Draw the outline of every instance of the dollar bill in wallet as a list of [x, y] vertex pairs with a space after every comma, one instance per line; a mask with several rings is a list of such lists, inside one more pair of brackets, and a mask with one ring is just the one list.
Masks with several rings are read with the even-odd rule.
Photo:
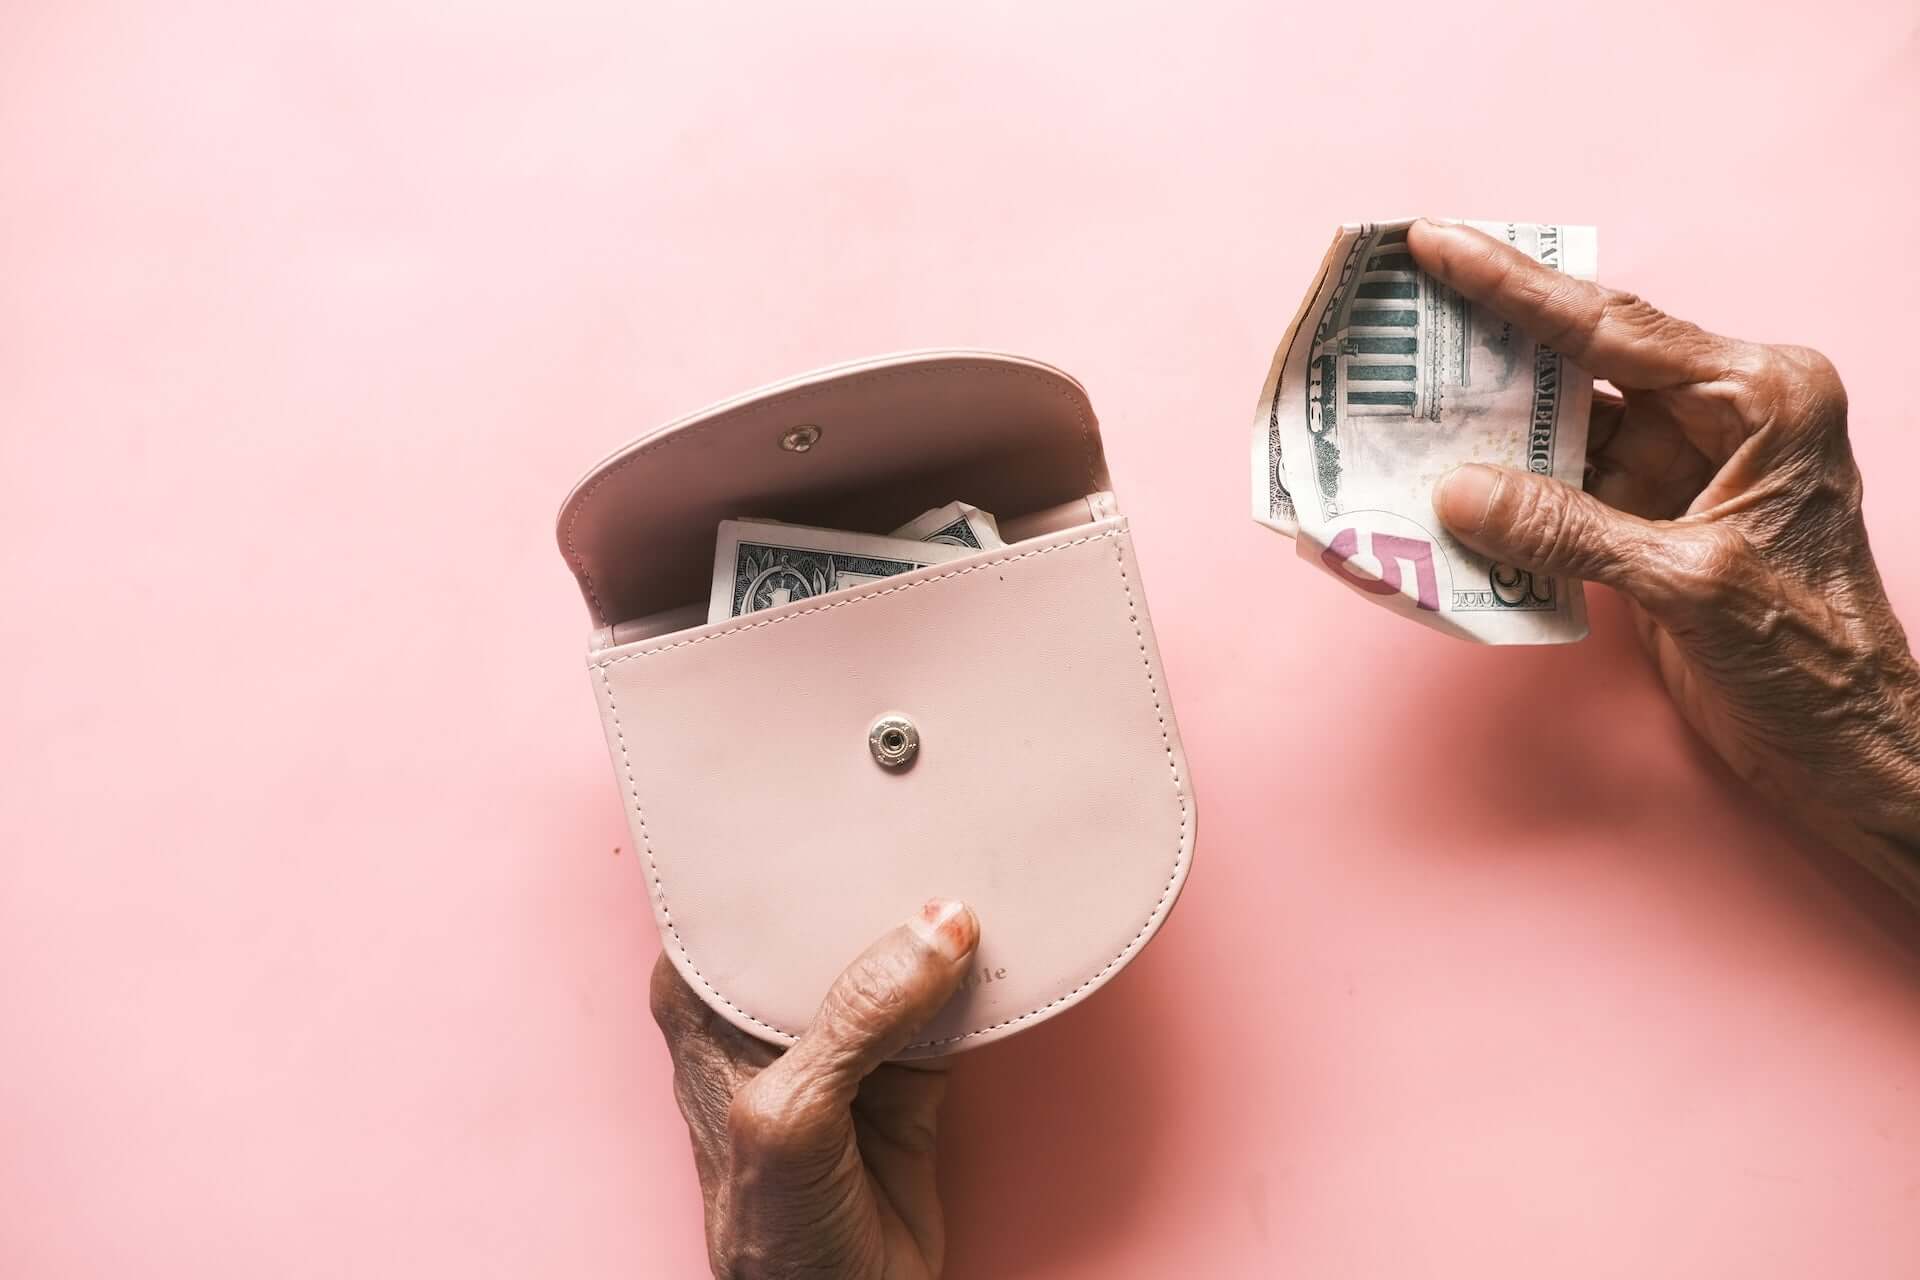
[[708, 623], [854, 587], [935, 564], [947, 563], [1002, 544], [991, 515], [957, 503], [926, 513], [903, 528], [909, 535], [876, 535], [767, 521], [731, 520], [719, 524]]
[[928, 511], [907, 524], [893, 531], [890, 536], [924, 542], [934, 542], [976, 549], [991, 549], [1005, 546], [995, 515], [958, 501]]

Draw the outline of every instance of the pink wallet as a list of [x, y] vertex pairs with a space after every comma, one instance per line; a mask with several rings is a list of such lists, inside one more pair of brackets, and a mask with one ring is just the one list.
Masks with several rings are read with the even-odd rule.
[[[587, 665], [665, 951], [690, 985], [732, 1024], [773, 1043], [792, 1043], [835, 976], [867, 943], [936, 895], [968, 901], [982, 923], [982, 941], [964, 987], [901, 1057], [946, 1055], [1016, 1033], [1083, 1001], [1135, 957], [1168, 916], [1190, 867], [1196, 805], [1126, 520], [1115, 506], [1096, 421], [1083, 387], [1056, 368], [1004, 354], [941, 350], [840, 365], [760, 389], [663, 426], [600, 463], [577, 484], [559, 512], [558, 539], [594, 620]], [[1006, 547], [708, 625], [705, 620], [718, 522], [740, 516], [879, 533], [956, 499], [997, 514]]]

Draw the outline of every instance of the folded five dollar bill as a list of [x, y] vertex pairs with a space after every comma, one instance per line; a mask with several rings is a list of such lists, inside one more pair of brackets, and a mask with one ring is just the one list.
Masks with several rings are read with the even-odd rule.
[[[1485, 643], [1560, 643], [1584, 638], [1588, 628], [1581, 584], [1495, 564], [1464, 546], [1441, 527], [1430, 505], [1435, 483], [1456, 464], [1482, 462], [1532, 470], [1578, 486], [1582, 481], [1592, 386], [1590, 376], [1559, 354], [1418, 270], [1407, 249], [1408, 221], [1350, 224], [1340, 228], [1271, 363], [1252, 433], [1253, 519], [1295, 538], [1300, 555], [1375, 602], [1433, 628]], [[1542, 262], [1581, 278], [1594, 278], [1597, 252], [1594, 228], [1543, 224], [1470, 222]]]

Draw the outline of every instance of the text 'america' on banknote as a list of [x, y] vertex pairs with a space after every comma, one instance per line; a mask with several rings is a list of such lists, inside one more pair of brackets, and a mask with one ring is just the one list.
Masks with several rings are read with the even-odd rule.
[[[1477, 462], [1527, 469], [1578, 486], [1582, 483], [1592, 388], [1591, 376], [1559, 354], [1418, 270], [1406, 244], [1411, 221], [1349, 224], [1339, 229], [1278, 348], [1263, 388], [1252, 432], [1252, 513], [1255, 520], [1295, 538], [1300, 555], [1369, 599], [1435, 629], [1483, 643], [1560, 643], [1584, 638], [1588, 628], [1581, 584], [1496, 564], [1466, 547], [1440, 526], [1430, 503], [1436, 482], [1455, 465]], [[1597, 232], [1588, 226], [1470, 221], [1471, 225], [1570, 275], [1592, 280], [1597, 270]]]

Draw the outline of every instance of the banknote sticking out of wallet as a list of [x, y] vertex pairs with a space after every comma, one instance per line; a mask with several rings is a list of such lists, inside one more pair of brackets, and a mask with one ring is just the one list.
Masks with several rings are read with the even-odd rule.
[[880, 358], [804, 375], [718, 404], [647, 434], [590, 470], [562, 505], [557, 536], [592, 619], [587, 661], [618, 786], [666, 955], [717, 1014], [770, 1043], [791, 1043], [835, 975], [866, 943], [936, 895], [966, 900], [983, 925], [972, 975], [902, 1058], [949, 1055], [1031, 1027], [1087, 999], [1135, 957], [1167, 918], [1191, 865], [1195, 801], [1126, 518], [1119, 512], [1090, 401], [1076, 380], [1038, 361], [983, 352], [941, 351]]

